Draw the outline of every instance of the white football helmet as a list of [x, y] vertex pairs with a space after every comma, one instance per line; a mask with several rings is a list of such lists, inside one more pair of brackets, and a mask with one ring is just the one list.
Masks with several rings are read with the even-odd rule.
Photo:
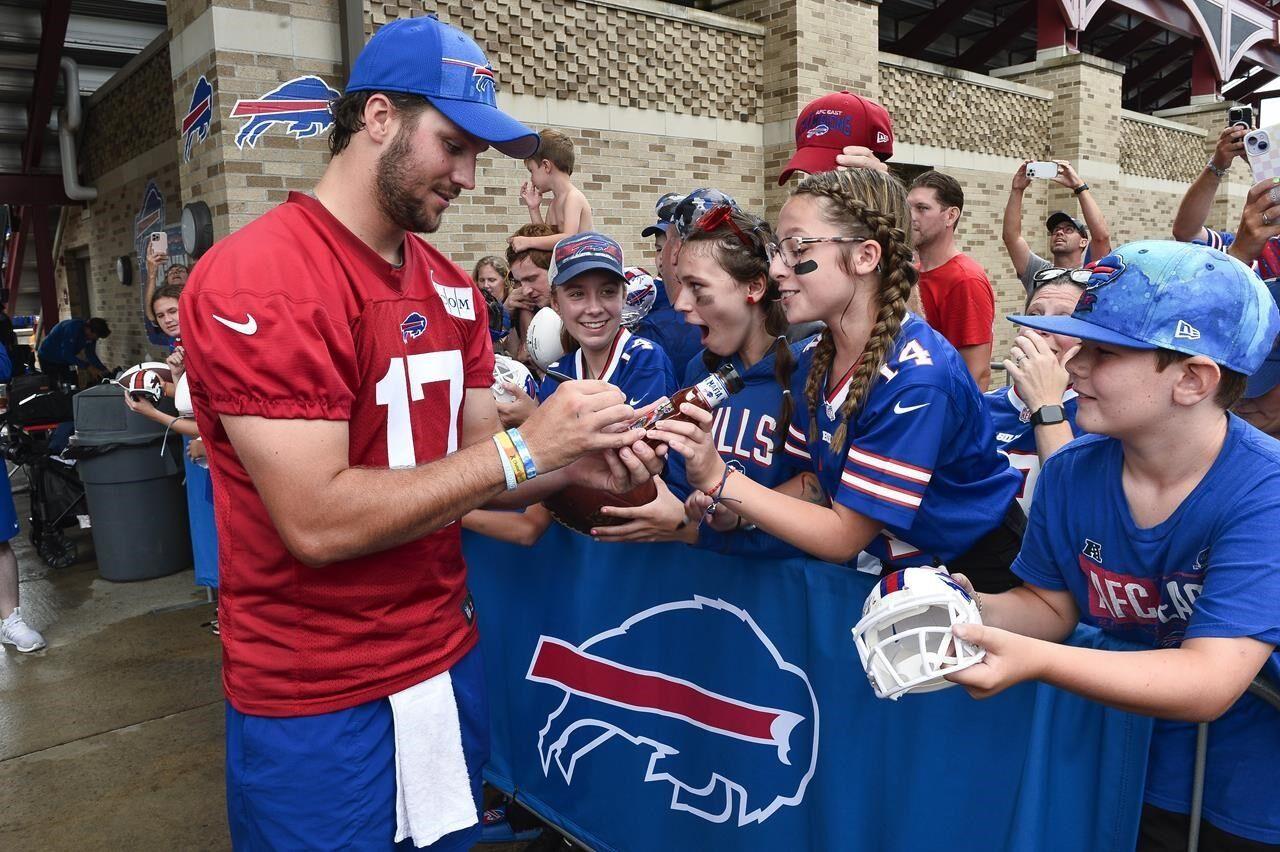
[[654, 277], [643, 268], [634, 266], [625, 268], [624, 273], [626, 280], [626, 293], [621, 318], [622, 325], [630, 328], [646, 317], [653, 307], [657, 293], [657, 286]]
[[877, 697], [895, 700], [909, 692], [928, 692], [955, 686], [943, 676], [962, 670], [981, 661], [986, 653], [979, 646], [953, 638], [952, 626], [963, 623], [982, 624], [977, 605], [970, 596], [943, 568], [909, 567], [884, 576], [865, 600], [862, 617], [852, 632], [861, 661]]
[[534, 315], [527, 329], [525, 344], [530, 357], [542, 370], [546, 370], [550, 365], [561, 358], [565, 353], [561, 340], [562, 321], [559, 314], [549, 306], [541, 309]]
[[493, 374], [494, 380], [492, 387], [492, 391], [496, 400], [504, 402], [514, 402], [516, 397], [504, 387], [504, 382], [523, 388], [528, 394], [532, 386], [532, 377], [527, 367], [518, 361], [502, 354], [496, 354]]

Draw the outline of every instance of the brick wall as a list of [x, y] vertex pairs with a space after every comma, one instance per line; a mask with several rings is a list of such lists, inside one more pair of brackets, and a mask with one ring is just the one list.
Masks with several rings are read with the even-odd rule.
[[159, 356], [162, 350], [147, 343], [142, 322], [143, 283], [135, 266], [133, 283], [127, 287], [120, 285], [115, 270], [115, 257], [128, 254], [135, 263], [134, 224], [148, 179], [154, 179], [165, 200], [165, 222], [168, 227], [180, 221], [181, 206], [176, 139], [170, 139], [99, 176], [95, 182], [99, 192], [99, 199], [84, 208], [75, 208], [70, 211], [63, 237], [63, 254], [55, 268], [61, 303], [66, 311], [69, 267], [74, 257], [88, 254], [90, 271], [89, 290], [90, 315], [103, 317], [111, 324], [112, 335], [98, 344], [99, 357], [109, 366], [128, 365]]
[[1174, 129], [1160, 124], [1126, 117], [1121, 119], [1120, 154], [1121, 172], [1155, 178], [1191, 182], [1204, 167], [1204, 132]]
[[760, 120], [762, 38], [682, 19], [680, 7], [671, 6], [666, 16], [589, 0], [487, 0], [425, 4], [420, 0], [366, 3], [366, 33], [391, 20], [433, 12], [472, 35], [485, 51], [496, 72], [501, 93], [600, 103], [743, 121]]
[[164, 44], [124, 81], [101, 97], [92, 99], [86, 111], [81, 146], [84, 179], [91, 183], [99, 176], [162, 143], [175, 137], [172, 115], [167, 108], [171, 88], [168, 45]]
[[996, 87], [997, 80], [984, 85], [962, 78], [905, 67], [896, 62], [880, 64], [882, 104], [889, 110], [893, 120], [895, 136], [898, 141], [973, 152], [1021, 158], [1042, 156], [1046, 153], [1051, 121], [1052, 102], [1040, 97]]

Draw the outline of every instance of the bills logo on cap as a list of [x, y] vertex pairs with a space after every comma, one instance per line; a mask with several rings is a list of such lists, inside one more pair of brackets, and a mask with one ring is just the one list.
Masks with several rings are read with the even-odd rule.
[[819, 124], [808, 129], [805, 133], [805, 138], [812, 138], [824, 135], [829, 131], [829, 127], [824, 124]]
[[416, 311], [411, 313], [404, 319], [400, 325], [400, 330], [402, 334], [402, 342], [406, 343], [411, 339], [415, 339], [419, 337], [424, 333], [427, 326], [427, 318], [422, 314]]
[[613, 258], [621, 265], [623, 257], [618, 246], [611, 241], [605, 240], [593, 233], [587, 233], [578, 237], [562, 240], [557, 244], [555, 252], [555, 260], [558, 266], [563, 267], [566, 261], [585, 255], [606, 255]]
[[341, 95], [316, 75], [305, 75], [288, 81], [257, 98], [236, 100], [229, 117], [248, 119], [236, 134], [235, 141], [240, 150], [247, 144], [252, 149], [266, 131], [278, 123], [286, 124], [285, 132], [299, 140], [320, 135], [334, 123], [330, 104]]
[[487, 90], [491, 92], [495, 91], [496, 85], [495, 75], [491, 67], [487, 65], [481, 65], [463, 60], [444, 56], [441, 61], [446, 64], [460, 66], [471, 69], [477, 92], [483, 92]]
[[1085, 290], [1078, 301], [1074, 313], [1087, 313], [1092, 311], [1097, 302], [1097, 295], [1096, 290], [1111, 283], [1125, 273], [1127, 267], [1123, 259], [1119, 255], [1113, 254], [1086, 266], [1092, 273]]
[[206, 139], [210, 129], [212, 114], [212, 87], [203, 74], [197, 81], [193, 91], [188, 111], [182, 122], [181, 134], [184, 144], [184, 162], [190, 160], [192, 147]]

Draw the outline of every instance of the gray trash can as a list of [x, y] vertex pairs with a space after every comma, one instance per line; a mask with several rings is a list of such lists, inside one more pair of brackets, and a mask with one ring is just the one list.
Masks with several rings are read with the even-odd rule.
[[97, 385], [74, 396], [75, 433], [70, 440], [70, 454], [78, 458], [77, 468], [86, 492], [99, 571], [104, 579], [119, 582], [153, 579], [187, 569], [193, 564], [183, 479], [182, 439], [172, 431], [164, 442], [164, 427], [130, 411], [122, 401], [123, 390], [117, 385]]

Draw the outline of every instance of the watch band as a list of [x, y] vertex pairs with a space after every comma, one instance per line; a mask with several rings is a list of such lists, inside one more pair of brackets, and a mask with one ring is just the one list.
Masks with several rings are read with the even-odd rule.
[[1086, 182], [1075, 188], [1072, 192], [1077, 196], [1086, 191], [1090, 189], [1089, 184]]
[[1215, 165], [1211, 158], [1206, 165], [1205, 169], [1213, 174], [1220, 179], [1224, 178], [1228, 172], [1229, 168], [1220, 168]]
[[1065, 411], [1063, 405], [1050, 404], [1042, 406], [1032, 413], [1030, 421], [1033, 426], [1046, 425], [1052, 425], [1057, 423], [1066, 422]]

